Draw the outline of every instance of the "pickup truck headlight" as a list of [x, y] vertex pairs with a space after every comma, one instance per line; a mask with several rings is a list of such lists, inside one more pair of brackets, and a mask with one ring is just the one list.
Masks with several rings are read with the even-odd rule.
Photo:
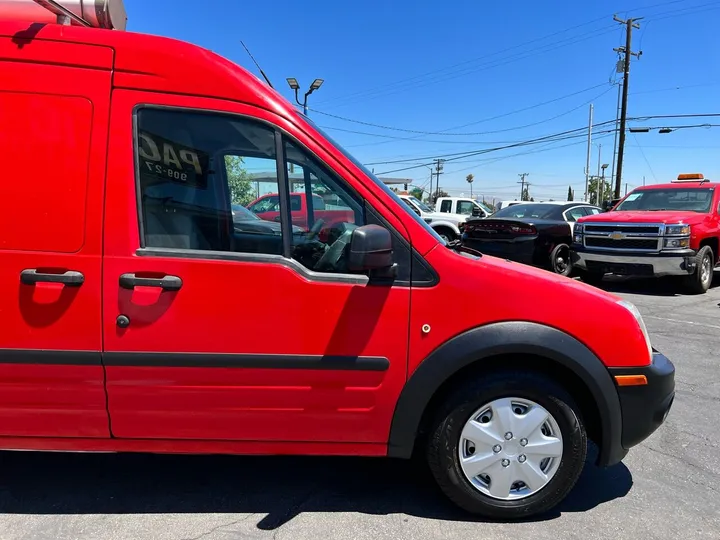
[[690, 239], [686, 237], [687, 238], [664, 238], [664, 248], [671, 249], [677, 249], [688, 248], [690, 243]]
[[573, 239], [575, 243], [582, 243], [583, 239], [583, 231], [584, 229], [583, 224], [577, 223], [576, 223], [573, 230]]
[[690, 236], [690, 225], [669, 225], [665, 227], [665, 235]]
[[653, 351], [649, 335], [641, 314], [634, 304], [624, 300], [619, 300], [618, 304], [628, 310], [634, 317], [638, 324], [639, 328], [643, 335], [645, 339], [648, 351], [649, 358], [652, 363]]

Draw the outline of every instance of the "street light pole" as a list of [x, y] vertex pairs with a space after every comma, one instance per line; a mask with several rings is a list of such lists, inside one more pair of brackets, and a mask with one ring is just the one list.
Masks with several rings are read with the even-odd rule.
[[311, 85], [308, 91], [304, 94], [304, 98], [302, 104], [299, 100], [298, 92], [300, 87], [297, 79], [293, 78], [286, 78], [287, 82], [290, 87], [294, 91], [297, 104], [303, 107], [303, 114], [307, 117], [307, 104], [308, 96], [321, 87], [324, 81], [323, 79], [315, 79]]

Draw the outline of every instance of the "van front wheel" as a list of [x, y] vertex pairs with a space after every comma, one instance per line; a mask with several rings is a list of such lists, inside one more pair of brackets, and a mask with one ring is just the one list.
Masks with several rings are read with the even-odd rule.
[[587, 450], [586, 430], [577, 408], [569, 394], [551, 379], [538, 373], [504, 371], [465, 384], [453, 392], [438, 412], [428, 444], [427, 457], [430, 469], [443, 492], [456, 504], [470, 513], [493, 519], [519, 519], [546, 512], [562, 501], [575, 484], [583, 469]]

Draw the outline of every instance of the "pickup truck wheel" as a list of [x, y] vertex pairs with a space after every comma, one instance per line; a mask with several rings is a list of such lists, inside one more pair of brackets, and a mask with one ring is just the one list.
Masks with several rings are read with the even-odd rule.
[[711, 247], [707, 246], [703, 246], [696, 254], [696, 269], [694, 273], [686, 277], [685, 285], [689, 292], [695, 294], [703, 294], [710, 288], [713, 278], [714, 260], [714, 255]]
[[457, 505], [470, 513], [493, 519], [512, 519], [523, 518], [548, 511], [562, 501], [575, 484], [583, 469], [587, 451], [587, 437], [585, 427], [574, 403], [568, 393], [549, 378], [538, 373], [505, 371], [469, 382], [453, 391], [438, 413], [427, 447], [428, 464], [440, 488]]
[[569, 276], [572, 271], [572, 264], [570, 256], [570, 247], [566, 244], [558, 244], [552, 251], [550, 255], [551, 267], [554, 273], [564, 276]]
[[436, 231], [443, 239], [444, 241], [449, 242], [454, 241], [456, 238], [455, 232], [450, 229], [445, 227], [437, 227]]

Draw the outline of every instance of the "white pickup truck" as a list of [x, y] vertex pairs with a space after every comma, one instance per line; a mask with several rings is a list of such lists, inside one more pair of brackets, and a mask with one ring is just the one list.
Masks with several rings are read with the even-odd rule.
[[491, 215], [492, 211], [474, 199], [462, 197], [441, 197], [437, 199], [435, 212], [445, 214], [453, 214], [459, 216], [463, 216], [487, 217]]
[[398, 196], [414, 211], [423, 219], [446, 241], [452, 241], [460, 238], [460, 232], [458, 224], [465, 222], [470, 215], [460, 215], [434, 212], [432, 208], [415, 197], [411, 195], [402, 194]]

